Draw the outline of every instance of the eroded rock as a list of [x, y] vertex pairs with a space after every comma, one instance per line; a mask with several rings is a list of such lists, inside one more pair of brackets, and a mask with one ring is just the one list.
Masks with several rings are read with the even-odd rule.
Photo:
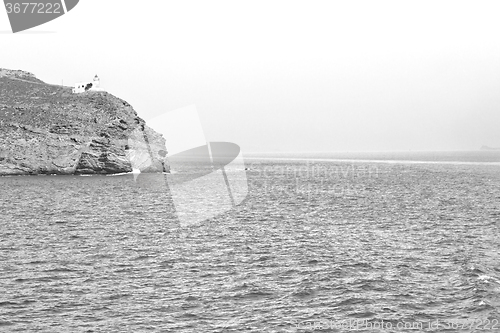
[[[0, 69], [0, 175], [55, 174], [108, 174], [130, 172], [134, 166], [145, 172], [160, 172], [168, 170], [165, 141], [161, 135], [149, 128], [128, 103], [106, 92], [87, 92], [80, 94], [72, 94], [71, 88], [46, 84], [27, 72]], [[135, 156], [140, 156], [142, 163], [134, 162]], [[148, 160], [144, 162], [145, 154]]]

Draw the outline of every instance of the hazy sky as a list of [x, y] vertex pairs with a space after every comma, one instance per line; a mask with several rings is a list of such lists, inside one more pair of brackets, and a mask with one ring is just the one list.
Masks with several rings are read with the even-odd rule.
[[482, 145], [500, 146], [500, 1], [251, 1], [81, 0], [78, 6], [62, 17], [24, 33], [11, 34], [6, 11], [0, 8], [0, 67], [30, 71], [46, 82], [71, 85], [75, 82], [90, 80], [97, 73], [104, 87], [113, 94], [130, 102], [144, 119], [194, 104], [199, 112], [208, 141], [229, 141], [239, 144], [245, 152], [276, 151], [462, 150], [476, 150]]

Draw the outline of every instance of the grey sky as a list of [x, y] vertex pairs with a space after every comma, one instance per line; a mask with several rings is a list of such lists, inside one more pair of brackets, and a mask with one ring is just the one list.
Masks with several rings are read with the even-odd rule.
[[10, 28], [5, 10], [0, 11], [0, 67], [29, 70], [46, 82], [71, 85], [75, 82], [89, 80], [97, 73], [108, 91], [130, 102], [144, 119], [193, 104], [197, 107], [208, 140], [236, 142], [247, 152], [269, 151], [470, 150], [478, 149], [482, 145], [500, 146], [500, 19], [500, 2], [490, 1], [313, 1], [243, 1], [84, 0], [67, 15], [29, 31], [54, 33], [5, 34]]

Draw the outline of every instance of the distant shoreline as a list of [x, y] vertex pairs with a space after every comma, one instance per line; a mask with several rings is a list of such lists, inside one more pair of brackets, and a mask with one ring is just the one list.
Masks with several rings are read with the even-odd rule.
[[483, 146], [480, 149], [480, 151], [500, 151], [500, 148], [495, 147]]
[[500, 166], [500, 161], [496, 162], [485, 162], [463, 161], [430, 161], [408, 160], [398, 160], [382, 159], [378, 160], [358, 159], [336, 159], [312, 158], [276, 157], [244, 157], [245, 160], [252, 160], [257, 161], [261, 160], [270, 161], [295, 161], [318, 162], [335, 162], [358, 163], [375, 163], [398, 164], [437, 164], [460, 165], [487, 165]]

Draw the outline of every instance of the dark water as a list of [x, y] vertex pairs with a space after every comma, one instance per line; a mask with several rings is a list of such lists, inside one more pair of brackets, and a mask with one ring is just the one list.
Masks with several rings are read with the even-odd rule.
[[[243, 203], [227, 213], [190, 227], [180, 227], [164, 187], [137, 186], [132, 176], [104, 177], [1, 177], [0, 276], [0, 332], [311, 332], [345, 332], [355, 330], [333, 326], [340, 323], [359, 321], [356, 331], [373, 332], [427, 331], [456, 333], [456, 328], [446, 329], [452, 319], [466, 319], [477, 328], [462, 331], [500, 332], [500, 298], [500, 165], [358, 163], [251, 160], [248, 164], [249, 195]], [[372, 329], [362, 325], [382, 322], [394, 328]], [[397, 329], [402, 322], [423, 326], [414, 330]], [[427, 323], [437, 321], [442, 326], [429, 328]]]

